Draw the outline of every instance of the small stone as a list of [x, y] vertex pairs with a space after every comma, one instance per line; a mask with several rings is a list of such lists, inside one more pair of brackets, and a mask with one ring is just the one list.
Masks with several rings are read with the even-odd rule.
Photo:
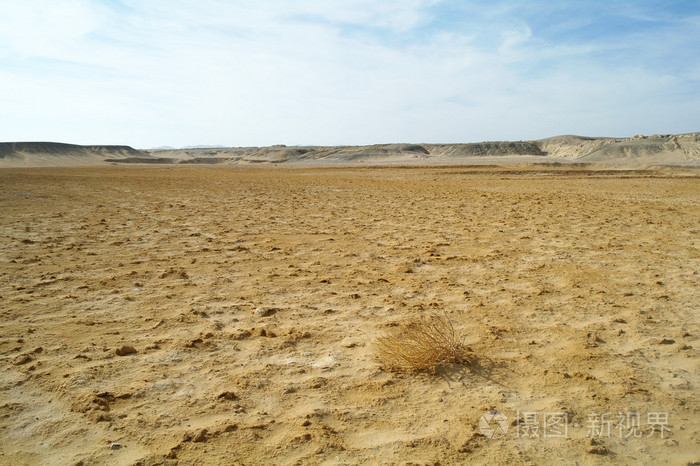
[[229, 391], [225, 391], [223, 392], [217, 396], [217, 399], [222, 400], [230, 400], [230, 401], [239, 399], [238, 398], [238, 396], [233, 392]]
[[358, 342], [356, 340], [350, 339], [345, 339], [342, 344], [344, 347], [349, 348], [353, 348], [357, 346], [358, 346]]
[[609, 451], [607, 447], [603, 445], [596, 445], [598, 446], [593, 446], [587, 450], [587, 453], [592, 454], [602, 455], [606, 455]]
[[292, 443], [304, 443], [309, 442], [312, 438], [311, 434], [310, 433], [306, 433], [304, 434], [299, 436], [293, 439], [292, 438]]
[[109, 448], [112, 450], [118, 450], [124, 447], [123, 446], [123, 445], [119, 443], [115, 442], [112, 442]]
[[197, 346], [199, 344], [203, 343], [203, 339], [199, 338], [195, 338], [197, 339], [194, 339], [184, 345], [187, 348], [193, 348]]
[[207, 429], [203, 429], [192, 438], [192, 442], [205, 442], [208, 438], [208, 431]]
[[136, 349], [132, 346], [128, 345], [123, 345], [123, 346], [115, 350], [115, 353], [119, 356], [124, 356], [137, 353]]
[[12, 361], [12, 365], [23, 365], [33, 361], [33, 357], [28, 354], [17, 355]]
[[254, 313], [256, 317], [265, 317], [271, 315], [273, 312], [273, 310], [269, 308], [259, 307], [255, 309]]
[[231, 335], [231, 338], [235, 340], [243, 340], [248, 338], [252, 335], [250, 331], [246, 330], [241, 330]]
[[658, 344], [665, 345], [667, 345], [675, 343], [675, 340], [663, 338]]
[[321, 388], [327, 384], [327, 379], [326, 379], [322, 377], [316, 377], [310, 381], [310, 388], [315, 389]]

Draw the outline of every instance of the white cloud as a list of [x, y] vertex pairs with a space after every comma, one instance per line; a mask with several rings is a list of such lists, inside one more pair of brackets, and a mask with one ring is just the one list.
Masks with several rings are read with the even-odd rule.
[[[697, 103], [697, 68], [685, 67], [683, 72], [658, 70], [646, 63], [666, 50], [672, 62], [677, 53], [657, 41], [661, 34], [673, 47], [687, 39], [691, 18], [678, 35], [670, 27], [655, 35], [633, 34], [611, 43], [586, 36], [577, 41], [557, 42], [554, 38], [565, 26], [550, 28], [548, 37], [513, 5], [503, 2], [492, 6], [446, 1], [282, 1], [158, 0], [111, 3], [83, 0], [26, 1], [0, 4], [0, 15], [12, 19], [13, 28], [0, 33], [0, 103], [6, 111], [0, 123], [0, 140], [49, 139], [81, 143], [126, 143], [141, 147], [203, 143], [239, 145], [284, 143], [329, 144], [358, 144], [390, 141], [451, 142], [491, 139], [522, 139], [574, 132], [596, 135], [632, 134], [653, 123], [654, 108], [666, 108], [677, 98], [674, 89], [685, 88]], [[690, 131], [687, 113], [655, 116], [665, 132]], [[638, 50], [638, 54], [617, 62], [606, 57], [624, 48]], [[457, 5], [463, 8], [458, 19], [441, 17], [441, 8]]]

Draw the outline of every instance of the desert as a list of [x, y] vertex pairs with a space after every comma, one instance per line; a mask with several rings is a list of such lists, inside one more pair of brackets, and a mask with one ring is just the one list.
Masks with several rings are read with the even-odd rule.
[[[11, 465], [288, 464], [696, 464], [700, 459], [698, 280], [700, 269], [700, 180], [692, 153], [675, 148], [671, 160], [635, 149], [644, 139], [622, 141], [627, 168], [608, 153], [602, 166], [574, 162], [585, 141], [571, 139], [537, 143], [548, 163], [533, 165], [527, 153], [507, 164], [481, 155], [480, 162], [406, 164], [401, 157], [366, 166], [354, 159], [341, 166], [267, 161], [263, 163], [116, 163], [103, 151], [93, 166], [40, 167], [44, 165], [83, 165], [79, 154], [55, 163], [57, 155], [7, 155], [0, 171], [2, 244], [0, 248], [0, 463]], [[376, 341], [386, 332], [422, 315], [446, 315], [463, 342], [469, 358], [440, 366], [435, 372], [391, 371], [377, 358]], [[120, 148], [119, 158], [134, 157], [130, 150]]]
[[700, 466], [700, 1], [342, 0], [25, 0], [0, 2], [0, 414], [0, 466], [441, 465]]

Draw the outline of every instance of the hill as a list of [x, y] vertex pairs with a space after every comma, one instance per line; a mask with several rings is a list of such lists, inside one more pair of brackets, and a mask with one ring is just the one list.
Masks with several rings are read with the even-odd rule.
[[52, 166], [75, 165], [93, 165], [105, 163], [105, 159], [122, 159], [130, 157], [143, 158], [150, 158], [150, 156], [129, 146], [121, 145], [90, 145], [86, 146], [53, 142], [0, 142], [0, 164], [6, 166]]
[[661, 165], [700, 166], [700, 132], [675, 135], [636, 136], [631, 138], [608, 138], [565, 135], [532, 141], [489, 141], [477, 143], [439, 144], [382, 144], [359, 146], [293, 146], [277, 145], [266, 147], [217, 147], [174, 149], [137, 150], [127, 146], [85, 146], [48, 142], [26, 142], [0, 143], [0, 166], [36, 166], [95, 165], [111, 163], [188, 164], [312, 164], [316, 165], [361, 164], [445, 164], [549, 162], [563, 163], [572, 162], [632, 167]]

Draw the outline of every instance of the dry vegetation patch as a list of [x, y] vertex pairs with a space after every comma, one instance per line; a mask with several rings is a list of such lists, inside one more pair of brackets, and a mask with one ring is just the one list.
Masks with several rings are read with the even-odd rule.
[[463, 345], [463, 339], [458, 336], [450, 320], [447, 315], [435, 314], [425, 316], [404, 322], [392, 327], [375, 340], [376, 354], [377, 358], [387, 370], [413, 372], [424, 372], [435, 373], [441, 366], [451, 363], [460, 363], [465, 361], [468, 349]]

